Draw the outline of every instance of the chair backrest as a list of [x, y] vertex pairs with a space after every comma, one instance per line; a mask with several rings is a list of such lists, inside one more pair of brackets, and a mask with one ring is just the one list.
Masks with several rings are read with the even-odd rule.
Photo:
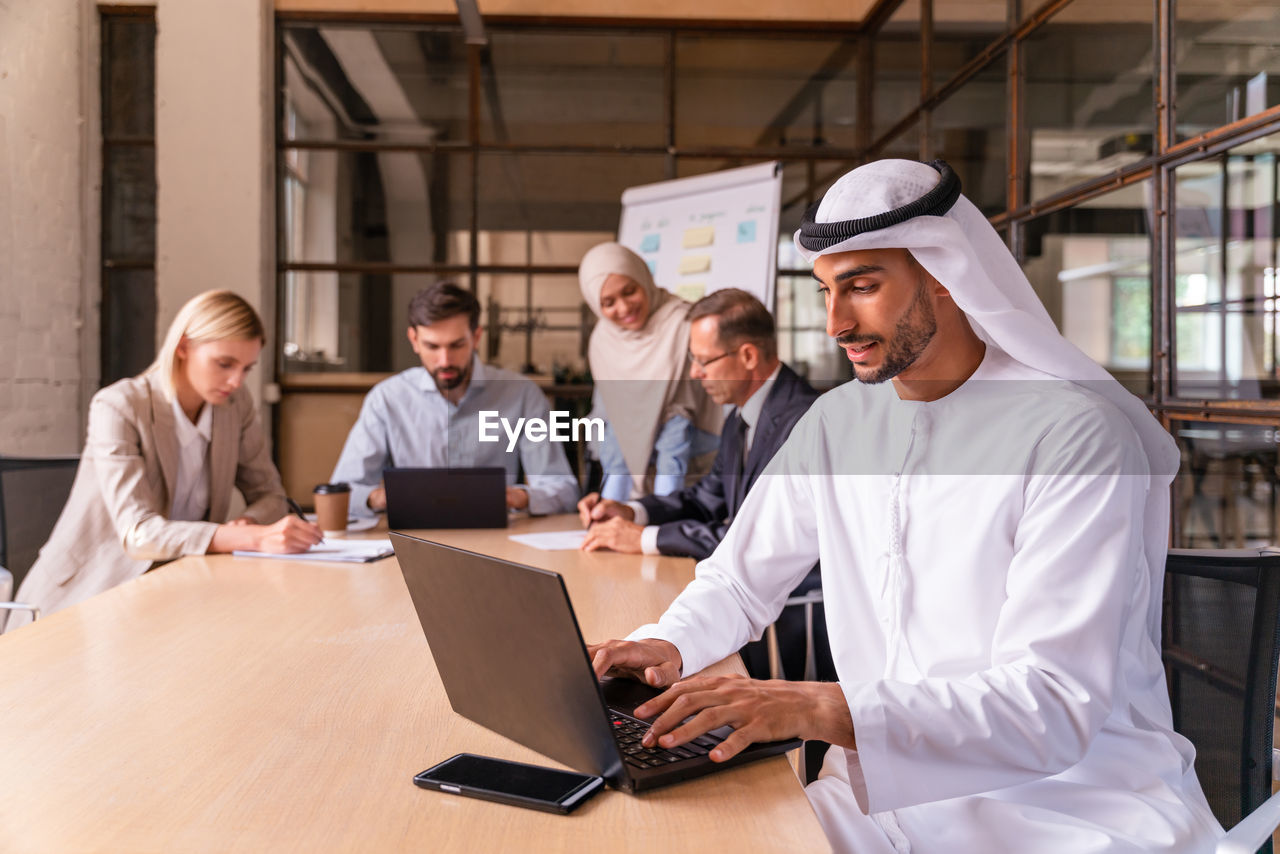
[[25, 458], [0, 456], [0, 563], [11, 571], [15, 580], [15, 589], [35, 561], [40, 549], [47, 540], [69, 495], [79, 461], [78, 457]]
[[[1277, 665], [1280, 661], [1280, 554], [1261, 550], [1172, 550], [1167, 557], [1163, 643], [1175, 729], [1191, 740], [1196, 749], [1196, 772], [1214, 813], [1225, 827], [1232, 827], [1271, 796], [1273, 731], [1276, 708]], [[1270, 854], [1270, 842], [1262, 850]]]

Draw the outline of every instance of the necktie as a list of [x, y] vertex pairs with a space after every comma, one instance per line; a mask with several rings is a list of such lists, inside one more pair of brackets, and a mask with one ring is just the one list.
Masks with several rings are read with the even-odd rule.
[[747, 425], [740, 413], [735, 413], [732, 427], [736, 433], [736, 451], [731, 483], [734, 499], [730, 509], [734, 514], [741, 503], [745, 494], [745, 464], [747, 457]]

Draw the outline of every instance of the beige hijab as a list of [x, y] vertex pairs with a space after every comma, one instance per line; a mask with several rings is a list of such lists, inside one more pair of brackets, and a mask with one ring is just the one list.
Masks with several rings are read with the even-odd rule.
[[[688, 313], [692, 305], [656, 286], [649, 268], [641, 258], [619, 243], [601, 243], [587, 252], [579, 267], [579, 280], [583, 298], [599, 319], [589, 342], [589, 364], [622, 453], [634, 481], [633, 494], [644, 494], [643, 484], [658, 431], [671, 417], [682, 414], [707, 433], [718, 434], [723, 420], [721, 409], [705, 394], [699, 383], [688, 380]], [[626, 330], [601, 316], [601, 291], [606, 279], [613, 274], [625, 275], [643, 287], [649, 299], [649, 316], [640, 330]]]

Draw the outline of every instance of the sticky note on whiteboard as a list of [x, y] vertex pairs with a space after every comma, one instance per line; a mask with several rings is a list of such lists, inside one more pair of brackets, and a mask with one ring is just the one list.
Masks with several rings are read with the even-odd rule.
[[648, 233], [643, 236], [641, 243], [640, 251], [646, 253], [658, 252], [660, 245], [660, 233]]
[[685, 248], [694, 248], [708, 246], [714, 242], [715, 234], [714, 226], [704, 226], [686, 229], [683, 235], [682, 246]]
[[681, 284], [676, 287], [676, 294], [682, 299], [688, 302], [695, 302], [706, 295], [706, 285], [702, 282], [686, 283]]
[[743, 221], [737, 224], [737, 243], [751, 243], [755, 242], [757, 233], [757, 225], [755, 220]]
[[711, 266], [711, 257], [706, 255], [686, 255], [679, 260], [678, 271], [681, 275], [687, 275], [705, 273], [709, 271]]

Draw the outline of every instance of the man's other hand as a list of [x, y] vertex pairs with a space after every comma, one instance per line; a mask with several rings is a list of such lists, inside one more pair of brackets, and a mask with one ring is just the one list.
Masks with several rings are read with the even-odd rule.
[[509, 510], [524, 510], [528, 508], [529, 504], [528, 492], [522, 488], [514, 486], [508, 486], [506, 489], [506, 505]]
[[644, 639], [637, 641], [613, 640], [587, 646], [597, 678], [608, 676], [619, 676], [634, 679], [655, 687], [664, 687], [674, 684], [680, 677], [683, 659], [675, 645], [665, 640], [653, 639]]
[[643, 527], [622, 518], [615, 517], [591, 525], [580, 547], [584, 551], [590, 552], [602, 549], [609, 549], [616, 552], [634, 554], [642, 554], [642, 537]]
[[589, 527], [594, 523], [617, 517], [630, 521], [634, 520], [634, 511], [625, 504], [611, 499], [601, 499], [599, 493], [593, 492], [581, 499], [577, 507], [583, 527]]

